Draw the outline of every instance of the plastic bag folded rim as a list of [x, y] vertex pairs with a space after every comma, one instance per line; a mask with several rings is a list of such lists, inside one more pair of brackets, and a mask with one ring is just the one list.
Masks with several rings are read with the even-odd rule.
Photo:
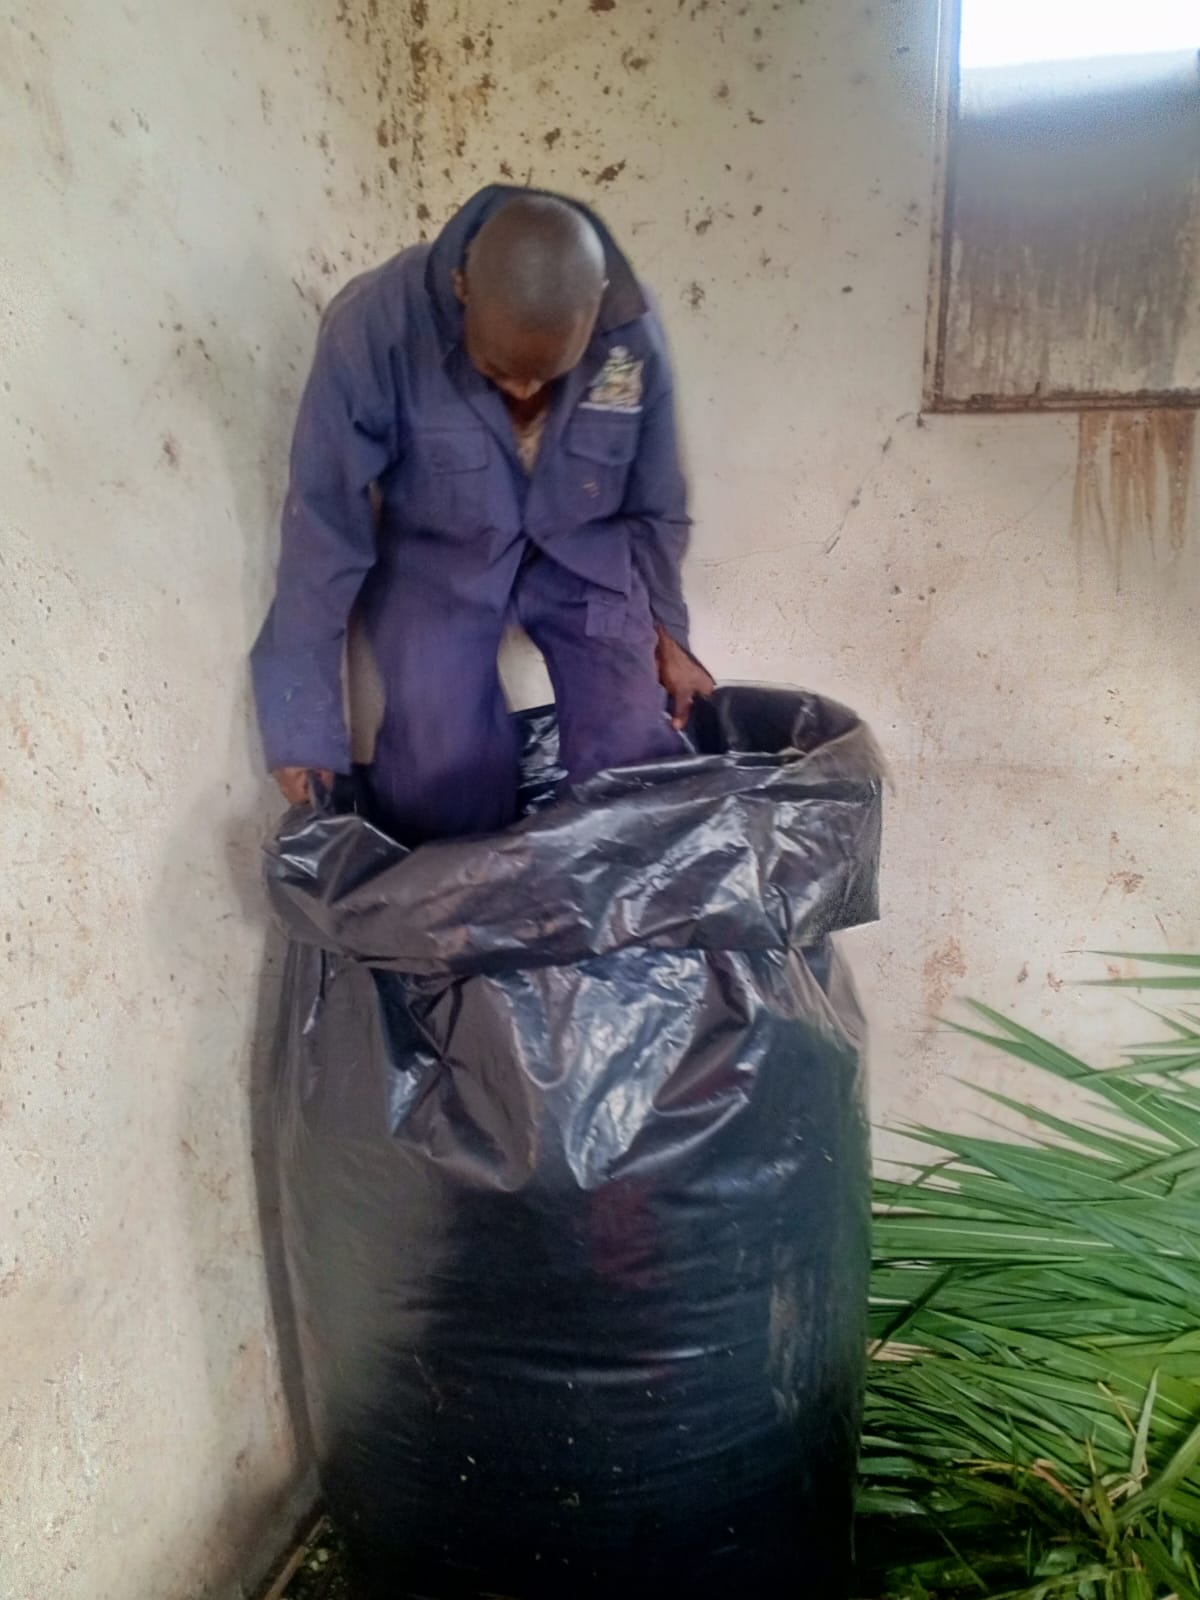
[[[816, 944], [833, 932], [876, 920], [884, 765], [872, 735], [852, 711], [804, 691], [739, 685], [722, 689], [702, 714], [698, 755], [605, 773], [499, 835], [435, 842], [410, 852], [361, 815], [330, 815], [299, 809], [287, 813], [266, 852], [266, 874], [273, 907], [290, 938], [375, 967], [417, 975], [461, 974], [572, 963], [634, 947], [676, 951], [779, 950]], [[746, 748], [748, 738], [776, 741], [773, 748]]]

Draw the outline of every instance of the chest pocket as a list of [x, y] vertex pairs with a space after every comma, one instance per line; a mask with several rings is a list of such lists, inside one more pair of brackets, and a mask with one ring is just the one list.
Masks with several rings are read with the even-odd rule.
[[400, 472], [396, 479], [396, 503], [400, 521], [418, 531], [439, 533], [460, 538], [475, 535], [487, 525], [490, 442], [484, 429], [420, 429], [411, 435]]
[[630, 468], [637, 454], [640, 417], [614, 414], [610, 418], [587, 412], [574, 416], [563, 436], [566, 509], [578, 523], [612, 516], [619, 512], [624, 501]]

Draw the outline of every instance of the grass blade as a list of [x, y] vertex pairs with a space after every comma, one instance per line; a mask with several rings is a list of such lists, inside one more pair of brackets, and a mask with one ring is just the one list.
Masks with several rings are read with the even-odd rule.
[[[875, 1336], [866, 1404], [861, 1538], [871, 1600], [964, 1600], [969, 1593], [1008, 1600], [1200, 1600], [1194, 1551], [1200, 1544], [1200, 1091], [1187, 1075], [1200, 1067], [1200, 1016], [1155, 1013], [1166, 1037], [1126, 1050], [1119, 1066], [1101, 1069], [984, 1005], [973, 1004], [980, 1026], [951, 1024], [955, 1032], [1071, 1085], [1081, 1102], [1077, 1119], [985, 1089], [985, 1101], [1032, 1124], [1033, 1134], [994, 1137], [924, 1128], [907, 1130], [935, 1153], [932, 1162], [877, 1183], [871, 1328]], [[1200, 988], [1200, 956], [1144, 958], [1176, 971], [1115, 980], [1114, 987]]]

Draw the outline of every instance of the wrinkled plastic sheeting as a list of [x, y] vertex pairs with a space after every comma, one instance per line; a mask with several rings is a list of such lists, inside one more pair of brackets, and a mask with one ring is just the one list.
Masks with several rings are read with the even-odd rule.
[[549, 807], [557, 774], [552, 717], [526, 718], [528, 818], [499, 836], [402, 849], [360, 816], [291, 812], [267, 854], [271, 896], [292, 940], [285, 980], [278, 1101], [285, 1236], [325, 1495], [347, 1538], [364, 1597], [538, 1600], [607, 1595], [845, 1595], [865, 1341], [869, 1217], [860, 1010], [829, 935], [875, 917], [881, 798], [881, 764], [867, 729], [846, 709], [799, 691], [723, 689], [695, 720], [695, 756], [606, 774]]

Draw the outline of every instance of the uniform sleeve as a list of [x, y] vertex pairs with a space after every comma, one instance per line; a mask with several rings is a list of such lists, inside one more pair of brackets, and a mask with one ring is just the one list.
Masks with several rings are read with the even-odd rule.
[[687, 486], [679, 456], [672, 373], [658, 317], [651, 313], [649, 319], [654, 351], [636, 457], [630, 472], [622, 514], [631, 531], [631, 552], [635, 569], [647, 587], [653, 618], [686, 649], [688, 645], [689, 619], [682, 588], [682, 566], [689, 542], [691, 523], [687, 507]]
[[394, 458], [394, 433], [384, 373], [377, 371], [363, 332], [350, 339], [335, 319], [322, 328], [314, 364], [302, 398], [291, 451], [289, 486], [283, 513], [276, 596], [250, 656], [253, 684], [268, 769], [291, 766], [349, 772], [351, 759], [342, 688], [343, 653], [351, 609], [376, 556], [371, 487]]

